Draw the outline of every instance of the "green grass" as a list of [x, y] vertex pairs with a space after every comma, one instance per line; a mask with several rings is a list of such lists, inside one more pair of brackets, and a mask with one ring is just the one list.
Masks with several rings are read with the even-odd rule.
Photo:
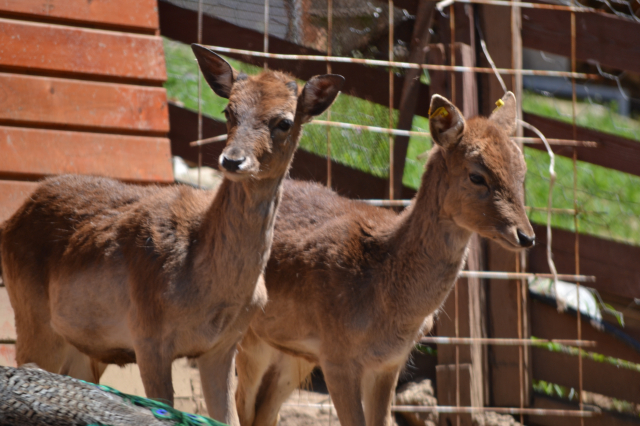
[[[580, 211], [578, 227], [580, 232], [640, 245], [640, 177], [578, 161], [577, 204]], [[337, 162], [383, 178], [389, 175], [389, 140], [388, 135], [312, 125], [307, 125], [300, 143], [301, 149], [323, 156], [327, 156], [327, 134], [331, 134], [331, 157]], [[169, 99], [191, 110], [197, 110], [197, 64], [189, 46], [166, 39], [164, 44], [168, 77], [165, 86]], [[640, 121], [615, 114], [616, 105], [595, 105], [579, 102], [577, 120], [578, 125], [640, 141]], [[342, 93], [331, 108], [331, 120], [383, 127], [389, 127], [389, 108]], [[531, 149], [524, 149], [528, 168], [526, 188], [527, 205], [537, 207], [547, 207], [549, 157], [546, 153]], [[526, 92], [523, 98], [523, 110], [566, 122], [571, 122], [571, 102]], [[431, 147], [430, 138], [411, 137], [409, 144], [403, 179], [405, 186], [418, 188], [426, 158], [417, 158]], [[556, 156], [557, 181], [553, 194], [553, 207], [573, 209], [573, 165], [570, 159]], [[224, 120], [222, 112], [228, 100], [216, 96], [203, 80], [202, 87], [203, 113], [219, 120]], [[551, 224], [562, 229], [574, 230], [573, 216], [554, 213]], [[257, 74], [262, 69], [231, 59], [227, 59], [235, 68], [249, 74]], [[428, 119], [415, 116], [412, 129], [418, 131], [428, 131]], [[538, 223], [546, 223], [546, 212], [532, 211], [530, 215], [531, 220]], [[397, 120], [397, 112], [394, 110], [393, 126]], [[317, 119], [327, 119], [327, 112]]]
[[[607, 104], [592, 104], [588, 102], [578, 102], [576, 109], [576, 122], [578, 126], [592, 129], [635, 140], [640, 141], [640, 120], [623, 116], [617, 114], [617, 105], [614, 101]], [[528, 91], [524, 91], [522, 110], [568, 123], [572, 123], [572, 101], [549, 97]]]
[[[579, 161], [577, 165], [577, 188], [576, 195], [579, 218], [578, 231], [632, 244], [640, 244], [640, 177]], [[640, 121], [615, 114], [615, 105], [603, 106], [580, 102], [577, 107], [576, 121], [579, 126], [588, 127], [604, 132], [640, 141]], [[549, 184], [549, 157], [545, 152], [524, 148], [528, 169], [526, 188], [527, 205], [537, 207], [546, 207]], [[552, 98], [525, 92], [523, 100], [524, 111], [571, 123], [571, 101]], [[556, 169], [557, 179], [553, 193], [553, 207], [573, 209], [573, 164], [570, 158], [556, 156]], [[552, 225], [562, 229], [575, 230], [573, 217], [565, 214], [553, 214]], [[534, 222], [546, 224], [546, 212], [532, 211], [529, 218]]]

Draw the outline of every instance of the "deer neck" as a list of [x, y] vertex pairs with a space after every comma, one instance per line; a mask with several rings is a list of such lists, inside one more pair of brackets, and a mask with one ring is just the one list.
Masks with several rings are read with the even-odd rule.
[[235, 300], [252, 297], [259, 276], [266, 265], [270, 252], [276, 213], [281, 196], [282, 177], [277, 178], [256, 180], [242, 182], [234, 182], [225, 178], [218, 189], [201, 225], [199, 253], [196, 257], [196, 269], [205, 277], [205, 281], [214, 280], [217, 286], [225, 288], [226, 293], [222, 290], [217, 296], [224, 294]]
[[400, 217], [391, 238], [392, 249], [395, 259], [392, 263], [392, 276], [401, 278], [395, 280], [391, 290], [407, 299], [402, 301], [404, 311], [419, 318], [423, 318], [438, 309], [453, 286], [456, 277], [464, 262], [467, 246], [470, 240], [471, 232], [459, 226], [445, 214], [443, 207], [445, 197], [449, 187], [446, 162], [440, 148], [434, 148], [431, 153], [419, 190], [411, 205]]

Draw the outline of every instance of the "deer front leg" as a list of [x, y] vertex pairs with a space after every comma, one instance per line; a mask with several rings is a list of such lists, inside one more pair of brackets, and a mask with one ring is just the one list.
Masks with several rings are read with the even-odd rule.
[[358, 365], [322, 362], [321, 365], [325, 378], [326, 383], [338, 416], [341, 426], [365, 426], [365, 418], [361, 400], [362, 367]]
[[162, 345], [158, 342], [146, 339], [144, 341], [138, 342], [135, 346], [136, 361], [139, 367], [143, 384], [147, 398], [154, 399], [172, 406], [174, 402], [173, 397], [172, 375], [171, 370], [172, 362], [172, 358], [162, 355], [167, 351], [164, 351]]
[[236, 382], [235, 367], [235, 360], [236, 346], [235, 344], [228, 350], [213, 349], [201, 356], [197, 359], [202, 385], [203, 392], [209, 416], [216, 420], [223, 422], [231, 426], [240, 426], [235, 399]]
[[364, 401], [364, 408], [367, 426], [390, 426], [393, 424], [391, 416], [391, 404], [397, 382], [397, 379], [401, 368], [389, 371], [373, 371], [367, 372], [363, 385]]

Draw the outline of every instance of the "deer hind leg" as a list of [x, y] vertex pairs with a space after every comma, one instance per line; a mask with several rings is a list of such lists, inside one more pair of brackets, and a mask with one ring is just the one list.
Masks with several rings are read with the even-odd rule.
[[336, 410], [341, 426], [365, 426], [365, 417], [362, 404], [361, 392], [362, 380], [362, 367], [352, 363], [330, 362], [325, 361], [320, 364], [322, 368], [327, 386]]
[[401, 368], [389, 371], [370, 371], [366, 373], [362, 384], [363, 392], [363, 398], [366, 422], [367, 426], [390, 426], [393, 424], [391, 414], [391, 405], [399, 373]]
[[295, 389], [299, 387], [312, 372], [314, 365], [306, 360], [277, 351], [273, 360], [263, 377], [256, 399], [256, 403], [255, 418], [253, 426], [275, 426], [278, 422], [280, 409], [282, 405]]
[[39, 368], [58, 374], [65, 361], [66, 355], [71, 345], [52, 328], [49, 302], [44, 290], [43, 282], [45, 278], [39, 275], [34, 276], [6, 265], [4, 272], [5, 283], [14, 311], [17, 337], [16, 342], [16, 361], [19, 366], [30, 363], [35, 363]]
[[238, 347], [238, 352], [236, 358], [236, 367], [238, 378], [238, 384], [236, 394], [236, 404], [239, 417], [239, 421], [242, 426], [253, 426], [256, 412], [256, 401], [262, 380], [269, 367], [276, 355], [277, 350], [270, 346], [256, 335], [250, 327]]
[[137, 339], [134, 343], [135, 357], [140, 370], [141, 377], [147, 398], [154, 399], [172, 406], [174, 402], [173, 398], [172, 373], [171, 375], [172, 358], [166, 355], [167, 352], [161, 342], [154, 339]]
[[235, 362], [236, 343], [230, 348], [222, 350], [215, 348], [199, 357], [197, 361], [199, 369], [203, 392], [206, 403], [209, 416], [216, 420], [223, 422], [231, 426], [240, 426], [234, 394], [236, 389]]
[[82, 380], [95, 383], [99, 383], [100, 378], [104, 372], [107, 366], [107, 364], [102, 363], [82, 353], [76, 348], [70, 345], [68, 345], [64, 362], [59, 370], [59, 374], [66, 375]]

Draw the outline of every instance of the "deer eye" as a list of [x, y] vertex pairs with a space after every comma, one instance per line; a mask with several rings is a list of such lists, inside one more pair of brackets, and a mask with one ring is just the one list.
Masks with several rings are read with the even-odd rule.
[[222, 112], [223, 112], [226, 120], [228, 121], [230, 118], [230, 114], [228, 110], [228, 109], [225, 108]]
[[277, 128], [283, 131], [287, 131], [292, 127], [293, 123], [291, 120], [287, 119], [284, 119], [278, 123]]
[[486, 182], [483, 176], [479, 175], [480, 174], [471, 173], [470, 175], [469, 173], [469, 178], [472, 183], [476, 185], [486, 185]]

